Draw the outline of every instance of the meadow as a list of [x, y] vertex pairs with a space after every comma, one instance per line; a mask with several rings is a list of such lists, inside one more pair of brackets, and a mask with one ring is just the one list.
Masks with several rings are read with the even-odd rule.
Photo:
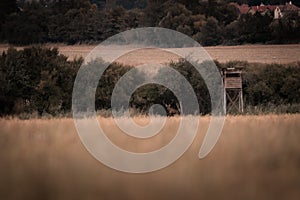
[[[228, 116], [220, 139], [213, 150], [206, 158], [199, 160], [197, 156], [210, 120], [208, 116], [200, 117], [200, 126], [195, 140], [192, 145], [182, 157], [170, 166], [155, 172], [144, 174], [129, 174], [116, 171], [105, 166], [94, 159], [83, 146], [79, 139], [72, 119], [68, 118], [52, 119], [39, 119], [21, 120], [14, 118], [0, 118], [0, 199], [10, 200], [17, 199], [54, 199], [59, 200], [72, 199], [76, 200], [109, 199], [168, 199], [172, 200], [181, 199], [282, 199], [294, 200], [299, 199], [300, 193], [300, 132], [300, 114], [290, 115], [278, 115]], [[157, 149], [166, 144], [175, 134], [179, 120], [178, 116], [169, 118], [165, 126], [160, 134], [147, 140], [138, 140], [125, 135], [116, 127], [112, 118], [103, 118], [99, 117], [99, 121], [110, 139], [121, 148], [136, 152], [145, 152]], [[135, 117], [134, 120], [138, 123], [143, 124], [147, 123], [147, 117]]]

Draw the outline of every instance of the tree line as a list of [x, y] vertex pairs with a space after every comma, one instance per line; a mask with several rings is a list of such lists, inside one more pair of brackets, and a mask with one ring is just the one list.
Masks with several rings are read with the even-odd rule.
[[116, 1], [108, 7], [102, 1], [96, 0], [63, 0], [57, 1], [41, 0], [38, 2], [34, 1], [30, 3], [21, 1], [3, 0], [0, 7], [1, 11], [0, 26], [0, 42], [18, 45], [24, 45], [42, 43], [65, 43], [69, 44], [82, 43], [97, 43], [106, 39], [111, 36], [123, 31], [133, 28], [142, 27], [162, 27], [172, 29], [186, 34], [205, 46], [220, 45], [228, 45], [250, 43], [298, 43], [300, 40], [300, 19], [297, 12], [291, 11], [278, 20], [273, 20], [273, 13], [270, 12], [263, 15], [259, 13], [253, 14], [245, 14], [239, 15], [237, 9], [232, 5], [228, 4], [229, 1], [219, 1], [213, 0], [203, 1], [193, 0], [189, 1], [177, 0], [158, 0]]
[[[29, 115], [34, 113], [39, 116], [49, 115], [53, 116], [68, 115], [71, 111], [73, 85], [78, 71], [83, 62], [82, 57], [69, 62], [66, 56], [60, 54], [56, 48], [43, 48], [39, 46], [34, 46], [19, 50], [11, 48], [0, 56], [0, 116], [15, 115]], [[216, 63], [220, 70], [225, 67], [243, 66], [243, 88], [246, 113], [269, 112], [286, 112], [291, 113], [300, 112], [300, 62], [292, 64], [254, 64], [238, 61], [226, 63]], [[130, 107], [138, 113], [144, 114], [148, 112], [150, 107], [155, 104], [161, 104], [169, 111], [169, 115], [179, 113], [180, 105], [172, 92], [168, 89], [162, 86], [153, 84], [148, 84], [137, 89], [130, 98]], [[107, 68], [99, 81], [95, 96], [95, 107], [97, 111], [101, 110], [107, 113], [111, 113], [111, 97], [114, 87], [120, 78], [127, 72], [134, 67], [125, 65], [114, 63]], [[191, 64], [184, 60], [168, 64], [169, 66], [181, 73], [191, 84], [198, 100], [201, 114], [209, 114], [211, 107], [209, 94], [205, 84], [201, 76], [194, 68]], [[148, 76], [137, 70], [134, 73], [139, 77], [141, 82]], [[162, 69], [156, 76], [170, 77]], [[93, 63], [103, 67], [103, 61], [97, 60]], [[211, 62], [202, 62], [203, 67], [209, 66]], [[126, 81], [128, 85], [134, 84], [130, 78]], [[92, 73], [91, 76], [98, 76]]]

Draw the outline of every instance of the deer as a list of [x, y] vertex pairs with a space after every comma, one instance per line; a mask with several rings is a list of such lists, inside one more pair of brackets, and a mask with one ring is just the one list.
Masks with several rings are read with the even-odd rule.
[[168, 116], [172, 116], [177, 115], [180, 113], [180, 107], [178, 103], [176, 101], [176, 109], [172, 108], [171, 105], [172, 104], [167, 104], [164, 100], [163, 103], [168, 112], [167, 113]]

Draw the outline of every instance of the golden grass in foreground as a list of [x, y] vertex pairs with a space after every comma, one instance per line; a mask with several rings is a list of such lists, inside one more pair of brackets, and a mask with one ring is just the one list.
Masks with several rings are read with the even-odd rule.
[[[300, 193], [300, 115], [269, 115], [265, 116], [247, 116], [227, 117], [223, 132], [217, 144], [209, 156], [199, 161], [197, 156], [204, 134], [209, 122], [209, 117], [200, 118], [201, 127], [194, 143], [184, 155], [176, 162], [167, 168], [156, 172], [145, 174], [130, 174], [118, 172], [104, 166], [97, 161], [85, 150], [78, 137], [72, 119], [31, 120], [25, 121], [14, 119], [6, 120], [1, 118], [0, 123], [0, 199], [52, 199], [59, 200], [72, 199], [76, 200], [93, 199], [181, 199], [299, 199]], [[179, 118], [170, 118], [162, 133], [148, 140], [137, 140], [121, 134], [120, 130], [116, 127], [111, 119], [99, 118], [100, 122], [109, 133], [111, 140], [123, 148], [133, 151], [142, 152], [156, 149], [166, 144], [174, 136]], [[146, 118], [135, 118], [143, 124]]]

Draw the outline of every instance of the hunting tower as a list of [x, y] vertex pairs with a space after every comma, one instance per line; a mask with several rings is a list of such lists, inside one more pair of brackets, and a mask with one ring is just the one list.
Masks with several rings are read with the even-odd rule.
[[244, 111], [243, 108], [243, 102], [242, 81], [242, 67], [237, 67], [233, 68], [224, 68], [223, 67], [222, 72], [224, 87], [224, 108], [226, 112], [227, 113], [232, 112], [237, 113], [241, 113]]

